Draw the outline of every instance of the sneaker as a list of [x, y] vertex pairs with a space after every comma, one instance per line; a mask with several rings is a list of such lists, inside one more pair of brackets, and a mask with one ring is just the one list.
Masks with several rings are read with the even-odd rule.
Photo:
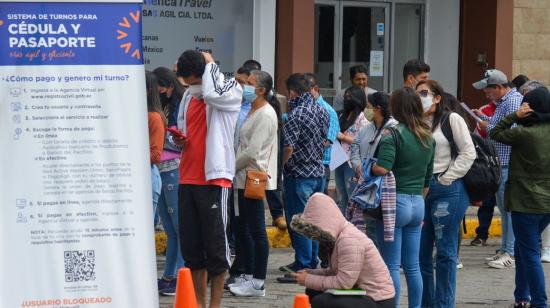
[[167, 296], [175, 296], [176, 294], [176, 286], [172, 287], [170, 287], [159, 292], [160, 295]]
[[545, 263], [550, 263], [550, 247], [543, 247], [541, 253], [541, 261]]
[[515, 308], [517, 307], [520, 308], [526, 308], [530, 307], [530, 303], [528, 302], [521, 302], [519, 303], [515, 303], [509, 307], [513, 308], [511, 307]]
[[173, 279], [169, 281], [163, 278], [159, 279], [158, 280], [158, 290], [159, 294], [171, 296], [175, 295], [177, 283], [177, 279]]
[[287, 228], [287, 224], [285, 218], [283, 216], [279, 216], [273, 220], [273, 225], [281, 230], [286, 230]]
[[483, 239], [478, 236], [477, 236], [471, 241], [470, 245], [473, 246], [487, 246], [486, 239]]
[[495, 255], [484, 259], [487, 261], [493, 261], [497, 260], [502, 257], [503, 253], [499, 251], [495, 254]]
[[279, 271], [284, 272], [290, 273], [295, 272], [294, 267], [294, 262], [280, 267], [279, 266]]
[[265, 295], [265, 289], [263, 285], [261, 288], [257, 288], [254, 283], [254, 282], [250, 280], [246, 280], [245, 282], [237, 286], [234, 286], [230, 287], [230, 293], [235, 296], [246, 297], [264, 297]]
[[457, 269], [461, 269], [465, 266], [460, 262], [458, 262], [457, 265]]
[[248, 280], [244, 274], [239, 275], [241, 276], [234, 276], [232, 280], [233, 281], [228, 281], [233, 277], [228, 278], [228, 279], [224, 285], [224, 289], [226, 285], [228, 285], [227, 286], [226, 290], [230, 290], [231, 287], [235, 287], [240, 285], [247, 281], [249, 281]]
[[488, 265], [493, 268], [499, 269], [510, 268], [514, 268], [515, 266], [515, 260], [512, 256], [507, 253], [504, 253], [501, 257], [496, 260], [492, 261], [489, 262]]

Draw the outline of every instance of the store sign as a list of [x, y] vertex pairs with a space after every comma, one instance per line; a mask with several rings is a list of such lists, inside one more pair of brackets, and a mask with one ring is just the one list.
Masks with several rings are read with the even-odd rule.
[[152, 70], [160, 66], [171, 68], [184, 50], [191, 49], [212, 53], [226, 76], [232, 76], [235, 70], [246, 60], [252, 57], [253, 39], [253, 0], [145, 0], [143, 7], [143, 41], [144, 61], [147, 69]]
[[0, 138], [2, 146], [0, 160], [0, 307], [86, 308], [91, 307], [158, 307], [154, 246], [145, 86], [141, 36], [142, 13], [140, 4], [116, 3], [0, 3]]

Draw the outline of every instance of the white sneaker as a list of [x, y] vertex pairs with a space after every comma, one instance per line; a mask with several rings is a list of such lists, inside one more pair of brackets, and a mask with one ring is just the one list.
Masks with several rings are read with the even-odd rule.
[[463, 263], [459, 262], [457, 264], [457, 269], [462, 269], [464, 267]]
[[239, 286], [248, 280], [244, 274], [239, 275], [241, 276], [236, 277], [233, 283], [229, 284], [228, 283], [228, 288], [234, 287], [238, 287]]
[[503, 253], [499, 251], [498, 253], [493, 256], [485, 258], [486, 261], [494, 261], [499, 259], [504, 253]]
[[515, 259], [507, 253], [504, 253], [501, 257], [496, 260], [492, 261], [489, 262], [488, 265], [493, 268], [499, 269], [510, 268], [514, 268], [515, 266]]
[[541, 261], [545, 263], [550, 263], [550, 247], [543, 247], [541, 253]]
[[265, 289], [263, 285], [260, 289], [256, 287], [253, 281], [247, 280], [246, 281], [238, 286], [232, 287], [230, 287], [230, 293], [234, 295], [234, 296], [249, 297], [264, 297], [265, 295]]

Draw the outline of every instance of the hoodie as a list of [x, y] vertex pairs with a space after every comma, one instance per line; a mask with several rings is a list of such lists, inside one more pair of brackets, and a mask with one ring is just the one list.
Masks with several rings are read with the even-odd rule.
[[368, 296], [377, 302], [395, 297], [395, 292], [392, 280], [386, 265], [374, 244], [367, 236], [346, 220], [333, 200], [329, 197], [321, 193], [316, 193], [309, 200], [303, 213], [294, 216], [291, 225], [294, 231], [319, 242], [320, 246], [323, 246], [331, 250], [328, 269], [319, 269], [309, 270], [304, 284], [307, 288], [319, 291], [324, 291], [328, 289], [347, 289], [358, 288], [366, 291]]

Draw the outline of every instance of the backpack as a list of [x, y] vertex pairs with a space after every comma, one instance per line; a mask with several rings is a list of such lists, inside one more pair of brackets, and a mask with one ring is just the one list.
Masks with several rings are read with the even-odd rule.
[[[501, 182], [501, 167], [495, 146], [489, 140], [485, 139], [478, 135], [470, 133], [476, 152], [476, 158], [470, 169], [463, 178], [463, 180], [471, 201], [476, 201], [483, 200], [490, 196], [495, 194], [498, 190]], [[449, 113], [442, 118], [440, 123], [443, 134], [450, 144], [451, 152], [451, 156], [453, 160], [458, 156], [458, 150], [454, 140], [449, 118], [451, 113]]]

